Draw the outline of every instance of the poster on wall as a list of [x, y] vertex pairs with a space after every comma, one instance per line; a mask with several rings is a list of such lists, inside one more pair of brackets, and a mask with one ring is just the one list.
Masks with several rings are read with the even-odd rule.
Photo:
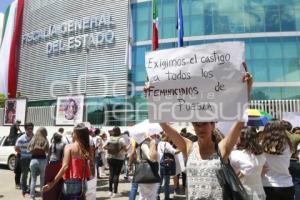
[[8, 99], [5, 101], [4, 114], [4, 121], [3, 125], [10, 125], [14, 124], [17, 120], [20, 120], [21, 121], [21, 125], [23, 125], [25, 124], [26, 116], [26, 109], [27, 99]]
[[85, 95], [78, 95], [74, 96], [59, 96], [57, 99], [56, 118], [56, 125], [74, 125], [77, 123], [83, 122], [84, 96]]

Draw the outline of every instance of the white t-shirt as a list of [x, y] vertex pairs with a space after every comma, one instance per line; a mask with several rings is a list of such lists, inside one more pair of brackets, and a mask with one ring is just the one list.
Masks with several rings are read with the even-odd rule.
[[282, 154], [280, 155], [265, 154], [267, 162], [266, 163], [267, 171], [263, 178], [262, 179], [263, 185], [267, 187], [289, 187], [293, 186], [292, 178], [289, 172], [290, 156], [291, 158], [292, 153], [287, 143], [286, 147]]
[[90, 147], [95, 147], [95, 145], [93, 137], [89, 135], [89, 143]]
[[249, 153], [243, 150], [235, 150], [231, 152], [230, 157], [230, 163], [236, 172], [240, 172], [239, 171], [245, 176], [249, 176], [253, 174], [253, 173], [257, 173], [258, 168], [260, 170], [259, 174], [261, 174], [261, 171], [263, 166], [266, 162], [266, 158], [264, 154], [256, 155]]
[[127, 134], [123, 134], [122, 137], [124, 140], [125, 146], [128, 147], [129, 147], [126, 153], [124, 150], [125, 155], [126, 154], [129, 154], [132, 150], [130, 138]]
[[63, 136], [62, 141], [62, 142], [66, 144], [70, 144], [73, 143], [73, 139], [71, 135], [65, 135], [67, 136]]
[[94, 135], [93, 140], [96, 150], [95, 151], [96, 153], [100, 153], [100, 152], [99, 148], [101, 144], [101, 140], [100, 136], [95, 136]]
[[165, 153], [169, 153], [173, 155], [175, 155], [176, 151], [175, 147], [174, 149], [173, 146], [168, 142], [162, 141], [158, 143], [157, 152], [158, 152], [159, 160], [161, 160], [163, 156], [165, 150]]
[[266, 162], [266, 158], [264, 154], [256, 155], [246, 152], [248, 151], [242, 150], [235, 150], [231, 152], [230, 157], [230, 163], [234, 169], [236, 173], [241, 172], [243, 175], [241, 179], [240, 179], [245, 188], [247, 192], [252, 198], [254, 200], [265, 200], [266, 196], [263, 188], [261, 175], [263, 167]]

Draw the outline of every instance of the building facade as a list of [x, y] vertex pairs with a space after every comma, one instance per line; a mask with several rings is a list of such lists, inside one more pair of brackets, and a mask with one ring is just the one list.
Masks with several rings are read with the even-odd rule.
[[[56, 101], [52, 96], [72, 93], [70, 88], [79, 87], [79, 91], [86, 94], [86, 119], [94, 124], [118, 125], [133, 124], [147, 117], [147, 109], [142, 90], [146, 76], [145, 64], [145, 53], [151, 51], [152, 15], [152, 0], [132, 0], [127, 8], [128, 1], [118, 0], [104, 0], [97, 4], [84, 1], [69, 1], [47, 0], [30, 2], [40, 2], [40, 5], [31, 4], [24, 13], [29, 23], [23, 25], [23, 36], [37, 30], [70, 20], [84, 20], [85, 16], [94, 17], [101, 13], [110, 13], [115, 24], [116, 36], [119, 40], [110, 48], [99, 48], [91, 49], [89, 54], [84, 50], [76, 49], [66, 52], [57, 50], [57, 53], [53, 52], [53, 41], [64, 39], [65, 45], [70, 44], [70, 37], [102, 31], [100, 27], [96, 31], [91, 27], [81, 33], [67, 31], [65, 35], [56, 35], [47, 49], [47, 42], [26, 45], [29, 37], [21, 39], [25, 45], [21, 52], [21, 62], [19, 74], [18, 91], [23, 95], [29, 97], [29, 106], [51, 106]], [[252, 100], [279, 100], [300, 99], [300, 0], [294, 0], [199, 0], [183, 0], [184, 38], [184, 46], [196, 45], [216, 42], [231, 41], [244, 41], [246, 45], [246, 61], [255, 81]], [[176, 28], [177, 0], [158, 0], [159, 36], [159, 49], [177, 48], [177, 33]], [[94, 74], [105, 74], [111, 82], [109, 86], [113, 86], [120, 92], [103, 94], [100, 88], [102, 83], [98, 76], [92, 75], [81, 80], [85, 83], [77, 86], [79, 74], [89, 74], [90, 71]], [[64, 10], [67, 14], [63, 16], [57, 15], [40, 15], [44, 17], [40, 22], [29, 27], [33, 19], [31, 14], [35, 11], [35, 16], [55, 8]], [[133, 24], [132, 48], [130, 62], [126, 63], [126, 46], [131, 33], [128, 29], [131, 19]], [[44, 84], [36, 84], [40, 87], [33, 87], [27, 79], [33, 78], [33, 72], [25, 68], [29, 66], [36, 67], [34, 74], [35, 83], [43, 80]], [[55, 94], [51, 96], [49, 87], [54, 81], [69, 81], [71, 85], [56, 84], [53, 88]], [[30, 56], [36, 51], [43, 58], [37, 57], [34, 64]], [[41, 2], [49, 2], [48, 6], [40, 8]], [[37, 50], [32, 50], [34, 46], [43, 45]], [[43, 63], [48, 62], [51, 68]], [[118, 9], [121, 4], [123, 9]], [[131, 66], [127, 69], [127, 63]], [[79, 51], [75, 55], [74, 51]], [[57, 77], [57, 73], [62, 75]]]
[[[184, 36], [184, 46], [195, 45], [217, 42], [230, 41], [244, 41], [246, 45], [246, 61], [255, 81], [252, 100], [275, 100], [300, 99], [300, 23], [300, 1], [294, 0], [280, 0], [276, 1], [266, 0], [243, 0], [239, 1], [231, 0], [183, 0]], [[137, 0], [131, 5], [134, 28], [133, 66], [131, 73], [131, 80], [135, 83], [136, 105], [144, 100], [138, 95], [143, 86], [146, 74], [144, 64], [144, 56], [146, 51], [151, 51], [151, 32], [152, 16], [151, 10], [152, 2], [147, 0]], [[177, 47], [177, 33], [176, 29], [177, 1], [171, 0], [158, 0], [159, 34], [159, 49], [173, 48]]]

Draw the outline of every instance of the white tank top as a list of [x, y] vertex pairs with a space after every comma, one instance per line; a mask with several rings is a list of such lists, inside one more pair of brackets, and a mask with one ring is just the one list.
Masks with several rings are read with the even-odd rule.
[[187, 200], [223, 200], [222, 189], [220, 185], [216, 175], [216, 171], [220, 169], [220, 161], [219, 157], [216, 152], [212, 155], [210, 159], [206, 160], [201, 160], [199, 153], [199, 147], [197, 142], [195, 142], [189, 155], [186, 168], [187, 180]]

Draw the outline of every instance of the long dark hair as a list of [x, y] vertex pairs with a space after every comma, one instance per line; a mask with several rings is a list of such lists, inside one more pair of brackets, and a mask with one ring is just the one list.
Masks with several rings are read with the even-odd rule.
[[280, 122], [282, 121], [277, 120], [273, 120], [269, 122], [268, 122], [263, 131], [263, 135], [262, 144], [264, 151], [265, 152], [271, 154], [280, 155], [285, 150], [286, 146], [287, 143], [292, 151], [292, 146], [291, 142], [288, 137], [285, 125]]
[[89, 130], [88, 128], [83, 126], [80, 124], [76, 126], [73, 131], [76, 137], [75, 136], [75, 140], [79, 143], [80, 150], [82, 155], [85, 159], [90, 159], [90, 153], [89, 136]]
[[255, 155], [259, 155], [263, 153], [263, 149], [261, 145], [259, 143], [259, 138], [255, 128], [253, 127], [246, 127], [242, 129], [240, 136], [240, 141], [237, 145], [237, 149], [240, 150], [246, 150], [246, 151]]
[[50, 145], [52, 146], [51, 150], [54, 154], [56, 151], [56, 144], [61, 143], [62, 139], [62, 135], [58, 133], [54, 133], [52, 138], [51, 141], [52, 144]]

